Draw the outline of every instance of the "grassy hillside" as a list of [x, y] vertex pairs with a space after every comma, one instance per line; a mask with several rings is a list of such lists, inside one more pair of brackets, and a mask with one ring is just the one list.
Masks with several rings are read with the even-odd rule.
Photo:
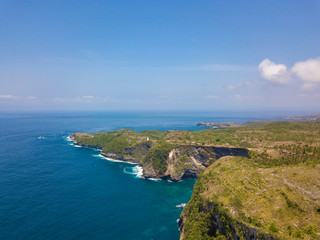
[[[293, 239], [297, 238], [310, 239], [320, 239], [320, 164], [302, 164], [286, 166], [265, 167], [257, 164], [251, 159], [236, 157], [225, 157], [220, 159], [207, 168], [200, 176], [194, 188], [193, 196], [181, 215], [185, 218], [184, 229], [184, 239], [210, 239], [209, 235], [217, 237], [220, 233], [230, 239], [233, 233], [233, 227], [239, 236], [243, 236], [243, 227], [235, 222], [243, 223], [249, 227], [258, 229], [261, 235], [277, 237], [283, 239]], [[219, 230], [213, 223], [214, 215], [220, 215], [221, 221], [225, 226]]]
[[[196, 183], [192, 197], [181, 215], [182, 239], [234, 239], [238, 236], [248, 240], [253, 236], [263, 239], [277, 238], [282, 239], [320, 239], [320, 122], [273, 122], [253, 127], [245, 127], [241, 129], [215, 130], [216, 134], [222, 142], [237, 145], [245, 144], [250, 147], [250, 158], [230, 157], [225, 157], [218, 160], [211, 165], [201, 174]], [[235, 138], [239, 143], [233, 143]]]

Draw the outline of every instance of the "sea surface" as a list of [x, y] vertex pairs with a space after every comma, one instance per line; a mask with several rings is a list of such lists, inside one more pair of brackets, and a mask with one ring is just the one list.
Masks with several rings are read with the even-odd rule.
[[170, 130], [199, 130], [195, 123], [206, 121], [217, 122], [245, 122], [251, 120], [274, 119], [279, 118], [279, 114], [263, 113], [170, 113], [128, 113], [0, 113], [0, 239], [10, 240], [27, 239], [56, 239], [82, 239], [179, 239], [177, 220], [182, 210], [178, 205], [186, 202], [190, 199], [195, 179], [189, 179], [179, 183], [147, 180], [138, 177], [138, 167], [127, 163], [109, 161], [99, 156], [100, 152], [93, 149], [73, 146], [67, 137], [74, 132], [93, 132], [107, 131], [125, 128], [129, 128], [139, 131], [147, 129]]

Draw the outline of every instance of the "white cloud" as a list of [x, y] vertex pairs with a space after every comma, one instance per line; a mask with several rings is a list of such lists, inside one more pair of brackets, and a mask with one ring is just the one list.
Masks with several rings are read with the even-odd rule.
[[30, 100], [36, 100], [39, 99], [33, 96], [24, 97], [20, 96], [16, 96], [8, 94], [6, 95], [0, 95], [0, 99], [5, 100], [25, 100], [23, 101]]
[[308, 59], [308, 60], [295, 63], [291, 70], [294, 74], [295, 73], [303, 82], [304, 80], [303, 89], [312, 89], [315, 84], [320, 83], [320, 57], [313, 59]]
[[0, 95], [0, 103], [1, 105], [6, 104], [20, 105], [21, 104], [25, 105], [25, 104], [29, 105], [28, 104], [34, 105], [34, 104], [38, 105], [41, 104], [41, 100], [36, 97], [32, 96], [19, 96], [8, 94], [3, 94], [5, 95]]
[[297, 78], [302, 81], [302, 90], [314, 90], [315, 86], [320, 84], [320, 57], [318, 57], [313, 59], [309, 59], [305, 61], [296, 62], [293, 67], [289, 70], [287, 70], [287, 66], [283, 64], [276, 64], [268, 59], [263, 60], [259, 65], [259, 70], [263, 78], [270, 81], [275, 82], [282, 84], [286, 84], [289, 82], [291, 75], [295, 74]]
[[55, 98], [51, 100], [55, 102], [68, 103], [68, 102], [75, 103], [100, 103], [109, 102], [113, 100], [111, 97], [107, 97], [89, 96], [77, 96], [79, 97], [69, 98]]
[[220, 97], [214, 95], [210, 95], [205, 97], [208, 99], [220, 99]]
[[83, 96], [78, 98], [87, 99], [92, 99], [96, 97], [93, 96]]
[[20, 96], [6, 95], [0, 95], [0, 99], [21, 99], [21, 97]]
[[80, 96], [75, 98], [74, 98], [70, 101], [74, 102], [83, 103], [89, 103], [94, 101], [98, 99], [99, 98], [97, 98], [93, 96]]
[[239, 100], [257, 100], [261, 98], [257, 96], [251, 96], [245, 95], [235, 94], [232, 96], [231, 97], [236, 99]]
[[273, 62], [268, 59], [264, 59], [259, 65], [259, 67], [258, 67], [262, 77], [267, 80], [270, 81], [282, 84], [285, 84], [289, 82], [290, 76], [289, 72], [287, 69], [286, 65], [282, 64], [277, 64]]
[[32, 96], [28, 96], [27, 99], [32, 100], [37, 100], [39, 98]]

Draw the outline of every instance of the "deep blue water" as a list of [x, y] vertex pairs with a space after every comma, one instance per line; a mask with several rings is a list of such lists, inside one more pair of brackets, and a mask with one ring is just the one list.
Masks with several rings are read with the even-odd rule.
[[[25, 239], [138, 239], [179, 239], [177, 220], [182, 210], [175, 205], [187, 202], [190, 198], [195, 180], [190, 179], [180, 183], [172, 183], [165, 181], [154, 181], [137, 178], [135, 172], [136, 168], [132, 165], [126, 163], [112, 162], [99, 157], [99, 152], [94, 149], [74, 147], [67, 141], [66, 137], [76, 131], [89, 132], [95, 132], [113, 130], [123, 128], [131, 128], [138, 131], [149, 129], [170, 130], [174, 129], [195, 130], [201, 129], [194, 124], [202, 121], [225, 122], [223, 121], [244, 122], [249, 120], [270, 119], [278, 118], [276, 114], [258, 114], [194, 113], [0, 113], [0, 239], [12, 240]], [[41, 135], [45, 139], [38, 139]]]

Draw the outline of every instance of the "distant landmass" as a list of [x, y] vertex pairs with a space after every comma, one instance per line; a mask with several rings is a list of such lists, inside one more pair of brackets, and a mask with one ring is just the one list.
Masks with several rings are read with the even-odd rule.
[[201, 122], [196, 124], [198, 125], [196, 126], [206, 127], [208, 128], [219, 129], [231, 127], [238, 127], [244, 124], [239, 124], [231, 122], [220, 123], [206, 122]]
[[[184, 208], [179, 220], [180, 239], [300, 239], [320, 239], [320, 121], [255, 121], [244, 124], [222, 123], [198, 123], [211, 128], [197, 131], [167, 131], [147, 130], [139, 133], [129, 129], [98, 133], [75, 133], [69, 137], [78, 145], [100, 149], [103, 157], [139, 164], [143, 169], [143, 178], [159, 178], [174, 181], [180, 181], [188, 177], [198, 177], [191, 199]], [[308, 115], [308, 119], [313, 118], [319, 115]]]
[[272, 121], [268, 120], [254, 120], [244, 123], [224, 122], [220, 123], [208, 122], [202, 122], [195, 124], [198, 126], [214, 129], [221, 129], [235, 127], [241, 127], [250, 126], [259, 125], [263, 123], [267, 123]]
[[320, 120], [320, 114], [309, 114], [307, 115], [288, 116], [282, 116], [281, 119], [290, 120]]

